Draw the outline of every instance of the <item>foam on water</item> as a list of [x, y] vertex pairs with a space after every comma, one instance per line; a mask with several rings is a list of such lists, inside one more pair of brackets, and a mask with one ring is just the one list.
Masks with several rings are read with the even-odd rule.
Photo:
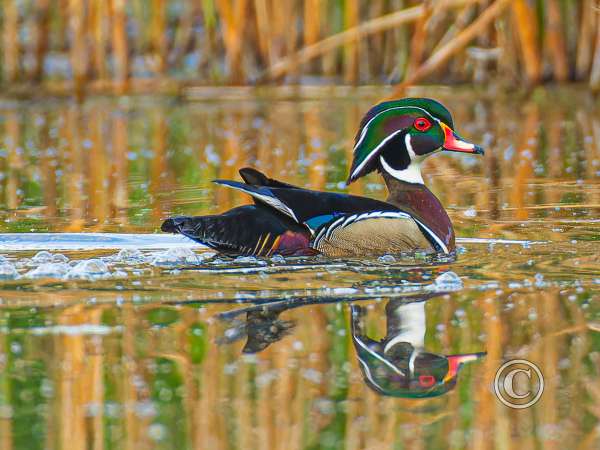
[[45, 251], [58, 250], [83, 250], [106, 249], [163, 249], [187, 247], [192, 248], [204, 248], [203, 246], [180, 235], [159, 234], [89, 233], [0, 233], [0, 251], [26, 251], [41, 250]]
[[[42, 250], [34, 257], [40, 260], [36, 262], [48, 262], [48, 251], [57, 250], [85, 250], [108, 249], [121, 249], [125, 250], [123, 257], [129, 255], [126, 251], [133, 251], [132, 255], [137, 255], [134, 250], [149, 249], [163, 249], [180, 248], [201, 249], [206, 247], [180, 235], [164, 234], [89, 233], [0, 233], [0, 251], [27, 251]], [[507, 239], [458, 238], [457, 244], [482, 244], [529, 245], [546, 243], [542, 241], [515, 240]], [[53, 262], [59, 262], [55, 253]]]

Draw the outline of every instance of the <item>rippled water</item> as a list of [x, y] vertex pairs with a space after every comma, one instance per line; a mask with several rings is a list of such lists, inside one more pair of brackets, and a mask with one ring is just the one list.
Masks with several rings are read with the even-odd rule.
[[[79, 108], [64, 101], [0, 103], [0, 420], [0, 449], [195, 448], [599, 448], [600, 440], [600, 112], [592, 100], [576, 91], [536, 91], [529, 99], [440, 89], [426, 92], [446, 102], [462, 135], [489, 148], [484, 158], [440, 154], [425, 163], [426, 181], [447, 207], [459, 236], [457, 258], [385, 257], [366, 260], [340, 260], [324, 258], [226, 258], [178, 236], [156, 234], [163, 216], [224, 210], [248, 200], [242, 195], [211, 185], [212, 178], [235, 178], [237, 168], [251, 164], [277, 177], [312, 188], [343, 191], [351, 150], [349, 144], [362, 113], [386, 92], [362, 90], [357, 97], [283, 100], [266, 97], [192, 103], [162, 98], [94, 99]], [[494, 396], [493, 379], [501, 363], [514, 358], [530, 360], [540, 368], [546, 385], [539, 402], [527, 409], [509, 409]], [[349, 188], [352, 193], [384, 198], [386, 192], [375, 174]], [[450, 366], [448, 355], [466, 355], [458, 376], [444, 377]], [[517, 392], [528, 390], [522, 374]], [[412, 366], [412, 379], [401, 376]]]

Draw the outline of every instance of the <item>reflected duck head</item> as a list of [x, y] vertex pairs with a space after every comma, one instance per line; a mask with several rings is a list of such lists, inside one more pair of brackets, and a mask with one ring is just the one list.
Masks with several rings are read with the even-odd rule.
[[486, 352], [446, 355], [435, 354], [425, 350], [426, 316], [425, 302], [440, 294], [416, 295], [406, 300], [397, 299], [388, 301], [385, 308], [387, 328], [385, 337], [380, 340], [371, 339], [367, 334], [365, 325], [366, 309], [355, 304], [351, 305], [351, 329], [353, 342], [365, 382], [372, 389], [382, 395], [406, 398], [426, 398], [439, 396], [451, 390], [456, 384], [459, 371], [464, 364], [482, 358]]
[[450, 355], [446, 356], [425, 352], [420, 352], [407, 342], [397, 344], [390, 352], [382, 354], [369, 347], [355, 343], [359, 362], [366, 384], [373, 390], [382, 395], [403, 398], [428, 398], [442, 395], [454, 388], [457, 382], [459, 372], [465, 363], [477, 360], [485, 356], [486, 352]]

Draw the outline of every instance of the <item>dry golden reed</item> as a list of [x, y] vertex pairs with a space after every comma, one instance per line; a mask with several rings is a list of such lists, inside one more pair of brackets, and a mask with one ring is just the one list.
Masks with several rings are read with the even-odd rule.
[[511, 84], [525, 83], [532, 85], [547, 81], [561, 82], [584, 80], [594, 92], [600, 89], [600, 24], [597, 1], [466, 0], [420, 1], [394, 0], [350, 0], [343, 2], [322, 0], [130, 0], [5, 0], [0, 5], [2, 44], [1, 73], [4, 86], [29, 93], [32, 83], [42, 83], [46, 91], [82, 94], [90, 92], [164, 91], [190, 85], [238, 85], [281, 82], [294, 83], [326, 82], [350, 84], [397, 83], [402, 87], [419, 82], [475, 82], [495, 80]]

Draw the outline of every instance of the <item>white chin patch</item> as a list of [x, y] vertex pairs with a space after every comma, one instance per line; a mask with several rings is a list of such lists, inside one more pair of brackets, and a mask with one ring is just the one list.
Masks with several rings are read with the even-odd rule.
[[384, 170], [389, 174], [398, 180], [407, 182], [414, 183], [425, 184], [421, 174], [420, 163], [413, 161], [406, 169], [402, 170], [397, 170], [391, 167], [385, 160], [382, 155], [380, 158], [380, 162]]
[[410, 134], [407, 133], [405, 137], [405, 145], [410, 158], [411, 162], [406, 169], [400, 170], [395, 169], [389, 165], [382, 155], [380, 158], [380, 162], [384, 170], [390, 175], [399, 180], [411, 183], [425, 184], [421, 174], [421, 162], [423, 158], [416, 155], [412, 148], [410, 137]]

